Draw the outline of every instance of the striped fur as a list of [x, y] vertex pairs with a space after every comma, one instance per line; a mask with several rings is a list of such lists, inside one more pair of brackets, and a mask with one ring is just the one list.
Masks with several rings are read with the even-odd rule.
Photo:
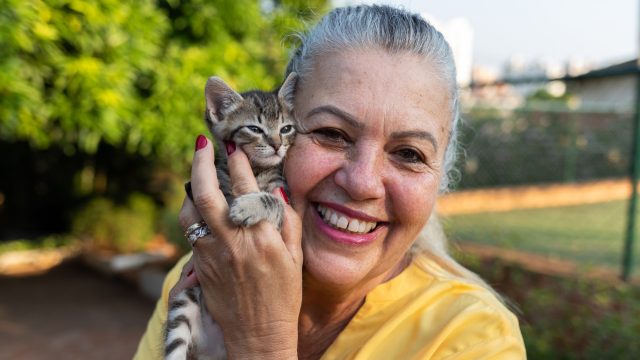
[[[208, 80], [205, 92], [207, 106], [205, 121], [219, 144], [216, 154], [216, 168], [220, 187], [230, 205], [230, 219], [237, 225], [248, 227], [266, 219], [280, 230], [284, 216], [284, 206], [280, 199], [271, 194], [276, 187], [286, 187], [282, 171], [282, 161], [288, 149], [293, 143], [297, 127], [293, 115], [293, 96], [298, 75], [292, 73], [285, 81], [281, 88], [272, 92], [251, 91], [239, 95], [220, 79], [213, 77]], [[165, 340], [165, 359], [170, 360], [199, 359], [226, 359], [222, 332], [204, 306], [201, 288], [195, 287], [183, 291], [170, 300]], [[232, 192], [226, 157], [223, 144], [229, 141], [233, 142], [247, 154], [261, 192], [247, 194], [234, 198]]]

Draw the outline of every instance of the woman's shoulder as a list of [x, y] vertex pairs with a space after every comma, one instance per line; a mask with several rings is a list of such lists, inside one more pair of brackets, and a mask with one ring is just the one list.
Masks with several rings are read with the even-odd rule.
[[[375, 354], [395, 358], [405, 358], [436, 359], [445, 357], [455, 359], [491, 358], [518, 359], [526, 358], [524, 345], [516, 316], [487, 288], [453, 275], [428, 258], [416, 258], [406, 269], [395, 278], [379, 286], [368, 295], [363, 306], [346, 329], [343, 339], [350, 338], [374, 339], [358, 345], [363, 347], [354, 358], [382, 358]], [[382, 348], [388, 349], [381, 353]]]
[[428, 302], [431, 306], [447, 308], [451, 312], [459, 312], [469, 316], [474, 310], [493, 313], [495, 317], [502, 318], [512, 326], [519, 330], [517, 318], [499, 294], [479, 280], [464, 277], [454, 274], [428, 256], [420, 255], [413, 260], [410, 271], [414, 274], [413, 279], [417, 294], [421, 294], [423, 301]]
[[[447, 339], [441, 342], [440, 355], [452, 354], [454, 358], [470, 358], [483, 357], [490, 353], [496, 358], [522, 359], [526, 356], [518, 319], [498, 293], [482, 282], [455, 275], [430, 257], [422, 256], [416, 258], [412, 265], [416, 276], [416, 294], [414, 307], [421, 309], [420, 319], [438, 319], [437, 323], [441, 334], [448, 334]], [[419, 281], [425, 278], [431, 281]]]

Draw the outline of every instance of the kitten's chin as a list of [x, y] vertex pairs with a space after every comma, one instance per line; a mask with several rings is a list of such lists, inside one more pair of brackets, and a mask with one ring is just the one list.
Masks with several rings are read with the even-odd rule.
[[282, 161], [282, 157], [281, 157], [277, 155], [271, 155], [273, 156], [264, 157], [260, 157], [252, 158], [251, 160], [252, 166], [263, 168], [273, 167], [279, 165]]

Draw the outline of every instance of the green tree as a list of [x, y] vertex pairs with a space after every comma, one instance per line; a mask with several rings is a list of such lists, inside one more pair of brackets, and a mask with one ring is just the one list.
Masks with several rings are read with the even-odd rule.
[[238, 90], [274, 88], [281, 80], [291, 44], [285, 35], [298, 31], [325, 11], [328, 1], [268, 0], [2, 0], [0, 4], [0, 151], [0, 238], [17, 232], [10, 229], [24, 227], [25, 233], [54, 227], [58, 231], [71, 223], [71, 215], [95, 196], [112, 199], [115, 205], [122, 205], [128, 196], [138, 192], [152, 196], [158, 203], [172, 197], [159, 193], [175, 186], [158, 186], [158, 178], [165, 177], [158, 169], [171, 170], [183, 178], [191, 158], [196, 134], [206, 133], [203, 119], [204, 105], [203, 92], [207, 77], [218, 74]]
[[151, 1], [122, 2], [112, 1], [37, 1], [7, 0], [0, 7], [0, 136], [6, 140], [25, 139], [36, 147], [45, 148], [53, 144], [63, 146], [69, 154], [77, 149], [89, 153], [95, 152], [100, 141], [116, 144], [128, 142], [142, 106], [136, 85], [139, 74], [151, 71], [162, 53], [163, 34], [168, 30], [167, 20]]
[[130, 152], [180, 162], [188, 156], [194, 136], [202, 131], [203, 87], [207, 77], [215, 74], [222, 77], [237, 89], [274, 87], [280, 81], [287, 54], [282, 38], [287, 33], [301, 29], [304, 21], [309, 21], [326, 8], [326, 1], [189, 0], [141, 1], [125, 2], [110, 0], [5, 0], [0, 5], [0, 140], [27, 140], [35, 147], [46, 148], [52, 145], [62, 146], [69, 155], [77, 151], [93, 154], [101, 142], [126, 149]]

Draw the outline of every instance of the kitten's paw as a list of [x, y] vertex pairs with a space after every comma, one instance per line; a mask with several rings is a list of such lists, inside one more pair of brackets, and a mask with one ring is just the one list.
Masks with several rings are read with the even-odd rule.
[[282, 225], [284, 209], [282, 202], [272, 194], [265, 192], [256, 192], [243, 195], [235, 199], [231, 205], [230, 210], [230, 217], [233, 223], [240, 226], [249, 227], [256, 224], [262, 220], [266, 220], [270, 222], [280, 230]]

